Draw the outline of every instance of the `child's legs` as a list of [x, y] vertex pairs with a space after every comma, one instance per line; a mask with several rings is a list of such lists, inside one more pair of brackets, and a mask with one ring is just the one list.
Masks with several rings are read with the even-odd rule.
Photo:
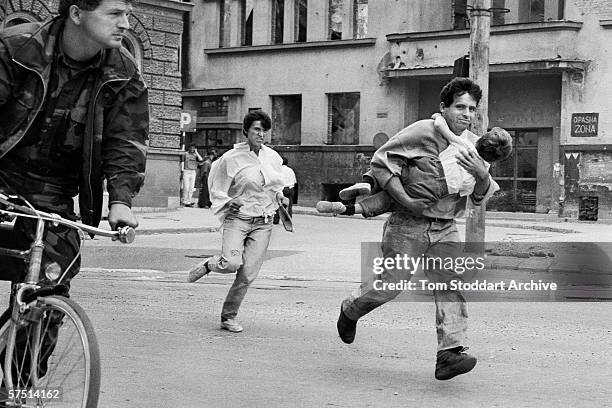
[[363, 182], [370, 184], [371, 188], [371, 194], [373, 194], [383, 190], [382, 186], [381, 185], [378, 180], [377, 173], [379, 170], [375, 167], [371, 167], [367, 172], [363, 174], [362, 178]]

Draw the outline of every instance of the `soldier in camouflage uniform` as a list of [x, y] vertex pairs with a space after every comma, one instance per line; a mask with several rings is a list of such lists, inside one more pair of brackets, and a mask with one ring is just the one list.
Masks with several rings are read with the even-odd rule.
[[[106, 179], [109, 196], [109, 224], [114, 228], [119, 224], [137, 227], [137, 222], [131, 210], [132, 200], [143, 184], [146, 159], [146, 143], [148, 136], [148, 99], [147, 89], [133, 58], [126, 49], [121, 47], [122, 38], [129, 28], [128, 18], [132, 9], [131, 0], [60, 0], [59, 16], [44, 24], [30, 23], [11, 27], [0, 33], [0, 188], [19, 193], [37, 208], [74, 219], [73, 197], [78, 194], [81, 219], [87, 224], [97, 226], [102, 214], [103, 180]], [[74, 230], [60, 226], [49, 228], [46, 233], [43, 265], [56, 261], [65, 270], [79, 252], [80, 239]], [[0, 245], [25, 248], [30, 244], [35, 230], [35, 222], [19, 218], [13, 230], [0, 235]], [[1, 258], [0, 280], [20, 280], [25, 272], [24, 266]], [[78, 259], [67, 274], [71, 278], [79, 271]]]

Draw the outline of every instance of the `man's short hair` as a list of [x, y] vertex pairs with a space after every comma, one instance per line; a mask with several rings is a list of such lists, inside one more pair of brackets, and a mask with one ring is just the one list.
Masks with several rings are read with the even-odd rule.
[[486, 161], [490, 163], [506, 159], [512, 154], [512, 136], [506, 131], [499, 127], [494, 127], [480, 138], [476, 141], [476, 148], [480, 156]]
[[[70, 6], [75, 5], [83, 10], [91, 11], [96, 9], [100, 4], [104, 0], [59, 0], [58, 12], [60, 16], [64, 17], [68, 16]], [[127, 3], [130, 4], [136, 0], [123, 0]]]
[[254, 121], [260, 121], [262, 126], [265, 131], [271, 129], [271, 119], [268, 114], [261, 110], [257, 110], [249, 112], [244, 118], [243, 121], [243, 133], [246, 137], [248, 131]]
[[457, 97], [459, 97], [466, 93], [471, 95], [475, 100], [478, 105], [482, 96], [482, 90], [475, 82], [468, 78], [462, 77], [456, 77], [443, 87], [440, 94], [440, 100], [446, 107], [450, 107]]
[[191, 147], [195, 148], [197, 147], [195, 143], [191, 143], [188, 145], [188, 149], [193, 148]]

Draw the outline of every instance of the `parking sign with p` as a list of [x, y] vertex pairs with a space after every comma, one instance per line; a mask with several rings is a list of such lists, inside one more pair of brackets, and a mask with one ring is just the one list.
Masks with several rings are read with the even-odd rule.
[[180, 117], [180, 127], [181, 131], [186, 132], [192, 132], [196, 131], [197, 111], [182, 111]]

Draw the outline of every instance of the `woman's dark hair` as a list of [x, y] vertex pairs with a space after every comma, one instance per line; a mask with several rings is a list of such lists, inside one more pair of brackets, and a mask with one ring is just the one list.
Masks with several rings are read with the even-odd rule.
[[242, 130], [244, 135], [246, 136], [248, 131], [254, 121], [260, 121], [262, 126], [266, 132], [268, 130], [271, 128], [271, 120], [268, 114], [261, 110], [258, 110], [249, 112], [244, 118], [243, 121], [243, 128]]
[[494, 127], [483, 136], [476, 141], [476, 149], [479, 155], [486, 161], [490, 163], [495, 161], [504, 160], [510, 156], [512, 152], [512, 138], [510, 134], [502, 128]]
[[468, 78], [460, 77], [456, 77], [443, 87], [440, 94], [440, 100], [446, 107], [450, 107], [456, 98], [461, 96], [466, 93], [471, 95], [475, 100], [478, 105], [482, 96], [482, 90], [477, 84]]

